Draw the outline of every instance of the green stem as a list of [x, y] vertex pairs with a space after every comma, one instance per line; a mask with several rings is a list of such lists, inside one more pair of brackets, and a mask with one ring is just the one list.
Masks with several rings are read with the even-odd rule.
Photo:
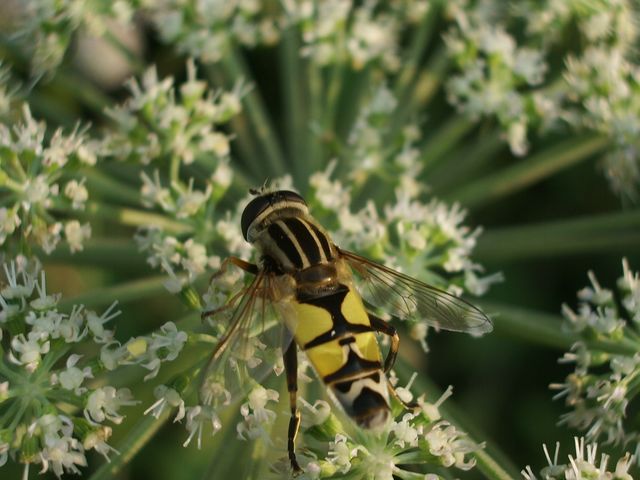
[[169, 175], [171, 185], [179, 184], [180, 176], [179, 178], [180, 164], [180, 157], [177, 155], [172, 155], [170, 160], [169, 171]]
[[82, 169], [81, 174], [87, 178], [88, 189], [92, 192], [98, 193], [105, 198], [138, 206], [140, 205], [140, 192], [134, 188], [131, 187], [106, 174], [95, 168]]
[[408, 94], [421, 62], [429, 44], [429, 39], [434, 29], [435, 23], [439, 16], [440, 12], [440, 2], [430, 2], [429, 6], [419, 25], [418, 29], [412, 37], [411, 43], [408, 49], [408, 53], [395, 83], [394, 90], [396, 98], [405, 98]]
[[20, 422], [31, 402], [26, 398], [20, 398], [17, 403], [19, 406], [18, 410], [12, 418], [12, 420], [8, 428], [10, 430], [15, 430], [17, 426]]
[[309, 84], [310, 100], [309, 125], [310, 133], [309, 137], [310, 141], [308, 149], [310, 169], [313, 171], [319, 170], [322, 166], [322, 162], [324, 158], [323, 151], [323, 134], [322, 129], [318, 122], [321, 117], [322, 107], [323, 102], [322, 95], [322, 86], [321, 69], [310, 60], [307, 64], [307, 75]]
[[473, 143], [456, 148], [446, 155], [439, 164], [425, 175], [425, 179], [432, 188], [434, 195], [439, 196], [466, 182], [470, 181], [482, 171], [486, 169], [490, 162], [495, 159], [500, 151], [505, 148], [504, 142], [500, 137], [500, 133], [495, 131], [480, 132]]
[[501, 171], [484, 177], [453, 192], [444, 198], [449, 201], [458, 201], [469, 207], [475, 208], [480, 207], [523, 189], [532, 184], [593, 156], [605, 148], [609, 142], [608, 138], [592, 134], [563, 142], [528, 158], [516, 161]]
[[[237, 159], [241, 162], [245, 172], [249, 174], [253, 172], [254, 175], [259, 172], [261, 163], [254, 137], [249, 130], [249, 126], [245, 115], [234, 115], [229, 122], [230, 129], [235, 133], [235, 138], [231, 145], [233, 150], [238, 153], [232, 157]], [[224, 75], [218, 67], [207, 64], [203, 67], [208, 77], [209, 83], [213, 86], [225, 85]]]
[[123, 442], [118, 445], [118, 450], [121, 454], [111, 458], [110, 462], [102, 464], [94, 473], [89, 480], [102, 480], [113, 479], [149, 441], [166, 422], [169, 418], [173, 410], [171, 409], [165, 409], [158, 419], [150, 415], [145, 416], [139, 420], [132, 430], [129, 431]]
[[624, 338], [618, 341], [602, 340], [586, 340], [578, 335], [562, 331], [561, 326], [563, 320], [560, 316], [548, 314], [500, 303], [481, 300], [474, 300], [478, 305], [494, 319], [494, 325], [496, 333], [505, 336], [522, 339], [528, 343], [543, 345], [563, 351], [569, 350], [576, 341], [583, 341], [589, 349], [613, 354], [634, 355], [638, 350], [638, 346], [635, 342]]
[[89, 219], [97, 217], [119, 223], [123, 225], [139, 227], [155, 226], [173, 234], [183, 234], [192, 231], [191, 227], [182, 223], [172, 220], [164, 215], [127, 208], [115, 207], [100, 203], [92, 202], [88, 202], [84, 211], [78, 214]]
[[484, 449], [474, 452], [477, 463], [477, 468], [483, 473], [486, 478], [493, 480], [512, 480], [513, 476], [500, 466], [496, 460]]
[[226, 74], [227, 78], [234, 79], [244, 79], [255, 86], [244, 98], [244, 105], [250, 121], [256, 133], [258, 139], [261, 143], [261, 150], [265, 155], [265, 160], [269, 167], [269, 173], [272, 175], [281, 175], [286, 173], [286, 168], [284, 163], [283, 154], [275, 131], [270, 120], [260, 93], [258, 92], [256, 83], [242, 56], [242, 54], [236, 46], [230, 45], [229, 55], [225, 55], [220, 63]]
[[145, 278], [124, 283], [114, 286], [92, 291], [73, 297], [61, 300], [58, 305], [60, 309], [68, 309], [77, 304], [85, 305], [85, 307], [92, 308], [98, 305], [107, 305], [112, 303], [116, 299], [121, 303], [137, 300], [160, 294], [165, 290], [164, 283], [167, 279], [167, 275], [159, 275]]
[[494, 229], [488, 229], [479, 239], [473, 256], [482, 263], [494, 261], [502, 262], [517, 259], [526, 259], [598, 251], [613, 251], [624, 247], [625, 251], [637, 251], [640, 246], [640, 210], [617, 212], [571, 219]]
[[[417, 77], [415, 71], [410, 73], [414, 76], [409, 80], [400, 79], [395, 91], [395, 96], [398, 101], [398, 105], [394, 114], [392, 123], [394, 128], [390, 133], [389, 137], [393, 138], [398, 130], [404, 125], [407, 118], [419, 111], [422, 111], [429, 102], [440, 85], [445, 74], [450, 65], [450, 61], [444, 48], [439, 48], [429, 59], [424, 67], [419, 71]], [[409, 75], [409, 73], [403, 73], [403, 75]]]
[[425, 142], [421, 148], [423, 154], [421, 161], [426, 169], [431, 169], [443, 158], [445, 153], [452, 149], [474, 126], [473, 122], [465, 117], [456, 115], [441, 127]]
[[444, 47], [439, 47], [429, 60], [424, 68], [420, 72], [415, 82], [413, 98], [415, 102], [416, 110], [420, 109], [427, 105], [439, 89], [451, 64], [450, 57]]
[[53, 82], [56, 87], [62, 89], [75, 99], [79, 100], [95, 114], [102, 118], [106, 118], [105, 109], [113, 103], [112, 99], [93, 83], [81, 75], [76, 75], [65, 72], [64, 69], [58, 69], [54, 78]]
[[57, 262], [71, 262], [75, 265], [87, 265], [107, 267], [111, 269], [124, 267], [133, 269], [136, 268], [146, 268], [145, 254], [140, 252], [130, 237], [124, 238], [93, 238], [84, 243], [84, 247], [82, 251], [70, 253], [68, 249], [55, 249], [47, 258]]
[[282, 93], [284, 104], [286, 131], [286, 143], [288, 147], [289, 164], [293, 166], [293, 174], [297, 184], [303, 184], [310, 175], [309, 164], [304, 153], [304, 147], [307, 142], [308, 131], [309, 127], [305, 107], [306, 102], [304, 98], [300, 56], [300, 46], [297, 28], [291, 27], [283, 32], [282, 37], [280, 57], [280, 66], [283, 89]]

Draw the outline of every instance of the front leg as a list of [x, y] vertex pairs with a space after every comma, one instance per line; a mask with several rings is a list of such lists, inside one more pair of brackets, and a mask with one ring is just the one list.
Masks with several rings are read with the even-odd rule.
[[[236, 257], [232, 256], [226, 258], [222, 263], [219, 270], [210, 277], [209, 284], [211, 285], [215, 279], [223, 275], [227, 271], [229, 263], [231, 263], [246, 272], [256, 275], [260, 272], [260, 268], [256, 265]], [[213, 316], [225, 310], [233, 308], [238, 300], [248, 291], [248, 287], [242, 289], [236, 294], [224, 305], [218, 308], [201, 312], [201, 319], [203, 320], [208, 317]]]

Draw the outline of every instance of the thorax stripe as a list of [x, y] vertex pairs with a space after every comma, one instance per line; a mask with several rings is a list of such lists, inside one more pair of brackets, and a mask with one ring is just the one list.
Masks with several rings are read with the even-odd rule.
[[322, 232], [321, 232], [319, 228], [312, 223], [308, 222], [304, 222], [307, 223], [313, 233], [314, 233], [320, 244], [324, 253], [325, 258], [329, 261], [333, 260], [333, 257], [329, 241], [326, 235]]
[[268, 233], [275, 244], [285, 257], [297, 268], [304, 268], [304, 260], [301, 252], [294, 242], [293, 236], [288, 230], [285, 230], [284, 225], [280, 222], [276, 222], [268, 225]]
[[315, 265], [321, 262], [321, 248], [318, 242], [314, 237], [308, 226], [299, 219], [294, 217], [283, 219], [284, 224], [289, 230], [297, 241], [301, 249], [306, 256], [310, 265]]

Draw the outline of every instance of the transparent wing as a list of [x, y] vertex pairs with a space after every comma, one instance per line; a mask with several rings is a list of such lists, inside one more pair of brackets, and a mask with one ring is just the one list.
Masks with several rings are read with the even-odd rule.
[[432, 326], [448, 330], [480, 334], [488, 332], [493, 328], [491, 320], [479, 309], [466, 301], [447, 292], [420, 281], [351, 252], [339, 249], [341, 255], [361, 278], [360, 291], [364, 300], [374, 306], [384, 310], [391, 315], [404, 319], [422, 319]]
[[271, 301], [270, 288], [271, 274], [260, 271], [248, 286], [239, 291], [236, 299], [231, 299], [232, 305], [228, 305], [211, 317], [211, 324], [216, 328], [219, 340], [201, 372], [199, 393], [202, 404], [218, 407], [225, 406], [240, 398], [244, 398], [249, 391], [274, 371], [279, 375], [282, 371], [282, 352], [289, 344], [292, 338], [279, 320]]

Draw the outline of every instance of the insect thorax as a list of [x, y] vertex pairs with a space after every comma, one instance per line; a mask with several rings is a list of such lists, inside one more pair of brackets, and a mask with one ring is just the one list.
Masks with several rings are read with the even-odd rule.
[[253, 244], [259, 251], [268, 266], [272, 266], [277, 272], [293, 274], [312, 268], [307, 276], [309, 280], [331, 273], [329, 269], [320, 268], [315, 270], [311, 267], [332, 264], [336, 258], [336, 251], [330, 238], [321, 226], [310, 215], [285, 215], [279, 214], [267, 219], [255, 229]]

